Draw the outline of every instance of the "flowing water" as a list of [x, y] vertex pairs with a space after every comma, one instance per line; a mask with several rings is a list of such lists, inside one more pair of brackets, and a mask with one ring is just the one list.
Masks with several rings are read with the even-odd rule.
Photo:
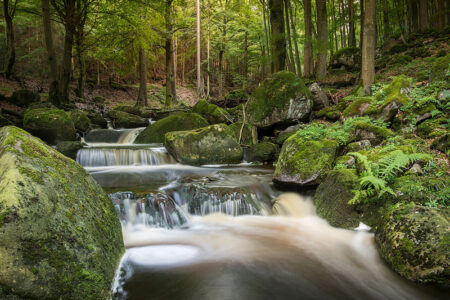
[[[113, 299], [323, 299], [438, 299], [440, 295], [423, 287], [408, 283], [390, 270], [380, 258], [374, 244], [373, 234], [365, 231], [353, 231], [334, 228], [317, 216], [310, 195], [281, 194], [271, 185], [272, 169], [245, 164], [230, 166], [210, 166], [194, 167], [177, 164], [161, 145], [132, 145], [133, 141], [142, 129], [120, 130], [115, 141], [91, 140], [87, 147], [79, 151], [77, 159], [109, 193], [123, 226], [124, 242], [127, 248], [116, 277]], [[104, 132], [97, 132], [98, 136], [103, 136]]]

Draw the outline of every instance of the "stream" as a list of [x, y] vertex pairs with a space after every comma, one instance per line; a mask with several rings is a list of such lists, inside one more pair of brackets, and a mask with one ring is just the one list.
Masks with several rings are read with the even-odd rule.
[[86, 147], [78, 152], [77, 160], [110, 195], [122, 224], [126, 252], [121, 262], [115, 281], [113, 299], [323, 299], [440, 299], [436, 291], [407, 282], [389, 269], [381, 259], [375, 246], [373, 234], [363, 230], [345, 230], [332, 227], [316, 215], [311, 195], [281, 194], [271, 183], [273, 168], [248, 164], [193, 167], [176, 163], [161, 144], [136, 145], [132, 142], [143, 128], [117, 130], [109, 129], [117, 138], [116, 142], [96, 140], [94, 129]]

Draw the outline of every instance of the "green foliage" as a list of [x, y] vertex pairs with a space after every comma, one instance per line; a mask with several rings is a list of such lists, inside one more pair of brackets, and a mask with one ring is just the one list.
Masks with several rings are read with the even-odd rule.
[[360, 184], [358, 189], [353, 191], [355, 195], [349, 202], [349, 204], [367, 203], [373, 200], [374, 197], [379, 198], [388, 193], [394, 196], [396, 195], [393, 190], [389, 185], [397, 176], [405, 171], [405, 169], [418, 160], [430, 160], [431, 156], [426, 154], [418, 153], [405, 154], [402, 150], [394, 150], [385, 155], [377, 162], [371, 161], [365, 154], [354, 152], [347, 154], [353, 156], [357, 160], [358, 166], [358, 171]]

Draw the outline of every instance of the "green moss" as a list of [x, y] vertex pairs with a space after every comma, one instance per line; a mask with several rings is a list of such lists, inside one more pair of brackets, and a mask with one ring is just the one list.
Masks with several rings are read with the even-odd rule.
[[206, 119], [212, 124], [225, 123], [230, 123], [234, 120], [233, 119], [229, 113], [225, 110], [218, 106], [217, 105], [206, 102], [206, 100], [201, 100], [193, 107], [193, 111], [201, 115]]
[[247, 92], [245, 90], [241, 89], [234, 89], [236, 90], [232, 90], [225, 95], [224, 97], [224, 101], [227, 103], [239, 103], [248, 100], [249, 96]]
[[91, 122], [88, 116], [84, 111], [79, 110], [75, 110], [70, 112], [70, 116], [74, 124], [75, 128], [79, 130], [84, 132], [88, 131], [91, 125]]
[[361, 121], [354, 123], [354, 127], [357, 131], [360, 130], [366, 132], [375, 134], [375, 138], [381, 140], [386, 139], [394, 135], [394, 133], [390, 130], [386, 128], [372, 124], [372, 123]]
[[329, 106], [331, 107], [326, 107], [317, 112], [316, 115], [319, 118], [325, 117], [330, 120], [335, 121], [340, 119], [341, 114], [337, 107], [335, 106]]
[[386, 95], [386, 99], [382, 105], [382, 109], [390, 103], [395, 101], [398, 105], [406, 105], [411, 101], [407, 95], [406, 97], [405, 91], [410, 88], [412, 84], [411, 79], [403, 75], [402, 75], [393, 79], [387, 88], [383, 90], [384, 94]]
[[249, 146], [253, 144], [252, 139], [252, 128], [250, 124], [249, 123], [245, 123], [244, 127], [242, 128], [242, 123], [243, 122], [239, 123], [234, 123], [230, 125], [229, 126], [229, 127], [232, 131], [234, 136], [238, 142], [239, 137], [241, 133], [241, 127], [242, 129], [241, 142], [241, 144]]
[[437, 81], [442, 80], [448, 78], [450, 61], [450, 54], [446, 55], [448, 56], [437, 58], [433, 64], [432, 69], [432, 77], [433, 81]]
[[169, 116], [160, 120], [149, 126], [143, 131], [138, 136], [135, 141], [136, 144], [163, 143], [164, 139], [166, 133], [174, 131], [179, 131], [195, 129], [208, 126], [209, 124], [207, 120], [200, 115], [196, 113], [189, 113], [179, 112], [181, 113], [176, 113]]
[[114, 128], [131, 128], [144, 127], [148, 125], [148, 120], [139, 116], [122, 111], [118, 110], [112, 110], [107, 113], [107, 117], [111, 118], [112, 122]]
[[392, 66], [401, 66], [409, 64], [413, 59], [411, 56], [407, 55], [398, 54], [398, 55], [393, 56], [390, 60], [389, 64]]
[[392, 47], [389, 52], [391, 53], [389, 54], [395, 54], [403, 52], [407, 50], [408, 49], [407, 45], [403, 44], [397, 44], [393, 46]]
[[141, 108], [134, 106], [123, 105], [119, 105], [115, 107], [114, 106], [114, 110], [121, 111], [131, 114], [135, 115], [140, 116], [142, 115], [142, 111]]
[[361, 97], [363, 98], [358, 98], [354, 101], [343, 111], [343, 115], [346, 117], [360, 116], [363, 115], [370, 106], [371, 102], [373, 101], [373, 97]]
[[280, 150], [278, 145], [268, 142], [262, 142], [260, 143], [255, 145], [249, 148], [246, 154], [246, 160], [250, 162], [257, 161], [262, 162], [273, 161], [277, 156]]

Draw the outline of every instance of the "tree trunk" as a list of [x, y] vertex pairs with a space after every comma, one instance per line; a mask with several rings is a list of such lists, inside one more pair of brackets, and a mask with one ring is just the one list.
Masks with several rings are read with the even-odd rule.
[[353, 0], [348, 0], [348, 4], [349, 20], [349, 28], [348, 43], [349, 47], [356, 47], [355, 25], [354, 16], [354, 9]]
[[293, 51], [291, 36], [290, 25], [290, 20], [289, 16], [288, 3], [289, 0], [284, 0], [285, 12], [286, 30], [287, 28], [286, 34], [286, 38], [288, 42], [289, 58], [289, 70], [292, 72], [296, 74], [296, 72]]
[[424, 31], [425, 30], [429, 27], [428, 12], [428, 0], [420, 0], [419, 5], [419, 16], [420, 30]]
[[363, 40], [364, 16], [364, 0], [360, 0], [360, 37], [359, 46], [362, 51], [363, 44]]
[[364, 94], [367, 95], [371, 95], [371, 86], [374, 82], [375, 74], [375, 57], [376, 35], [375, 23], [376, 15], [376, 0], [366, 0], [365, 5], [364, 31], [363, 36], [362, 61], [362, 79]]
[[243, 84], [242, 88], [245, 90], [247, 88], [248, 76], [248, 32], [246, 27], [244, 38], [244, 58], [243, 73], [244, 81], [243, 79]]
[[445, 5], [444, 0], [438, 0], [438, 4], [437, 2], [438, 8], [438, 12], [437, 10], [438, 16], [438, 28], [439, 30], [443, 30], [445, 26]]
[[72, 52], [74, 40], [75, 28], [75, 0], [67, 0], [65, 7], [65, 25], [64, 23], [65, 31], [64, 48], [62, 66], [62, 70], [61, 79], [59, 82], [59, 90], [61, 103], [65, 104], [70, 102], [69, 95], [69, 87], [71, 79], [72, 63]]
[[285, 0], [288, 2], [289, 10], [290, 17], [292, 30], [293, 34], [293, 40], [295, 52], [295, 58], [297, 69], [297, 73], [301, 78], [302, 74], [302, 71], [300, 57], [298, 46], [297, 32], [296, 31], [295, 24], [295, 20], [293, 17], [292, 6], [290, 0]]
[[304, 11], [305, 33], [304, 56], [304, 76], [311, 76], [314, 72], [313, 50], [312, 43], [312, 25], [311, 4], [311, 0], [304, 0]]
[[284, 23], [283, 8], [283, 0], [269, 0], [270, 19], [271, 29], [271, 53], [272, 51], [271, 59], [271, 72], [274, 73], [281, 71], [285, 69], [286, 53], [286, 44]]
[[139, 89], [138, 98], [136, 104], [136, 106], [144, 106], [144, 107], [148, 105], [147, 94], [147, 77], [146, 60], [146, 56], [145, 49], [141, 47], [139, 50], [139, 78], [140, 80], [139, 85]]
[[418, 0], [410, 0], [411, 2], [411, 31], [414, 33], [419, 31], [419, 13]]
[[166, 83], [166, 90], [165, 105], [170, 107], [176, 103], [176, 90], [173, 71], [174, 71], [173, 62], [173, 48], [172, 43], [173, 35], [172, 12], [172, 4], [173, 0], [166, 0], [165, 13], [165, 25], [166, 29], [165, 48], [165, 61]]
[[9, 0], [4, 0], [3, 3], [5, 23], [6, 23], [6, 30], [7, 52], [7, 63], [5, 69], [5, 76], [8, 80], [13, 73], [13, 69], [15, 62], [16, 57], [15, 46], [15, 37], [13, 25], [13, 20], [17, 3], [17, 0], [16, 1], [13, 8], [9, 8]]
[[318, 50], [317, 61], [316, 78], [321, 79], [326, 76], [327, 68], [327, 60], [328, 38], [328, 25], [326, 4], [326, 0], [316, 0], [317, 14], [317, 20], [318, 42]]
[[201, 41], [200, 12], [200, 0], [197, 0], [196, 3], [197, 23], [197, 30], [196, 34], [197, 44], [197, 53], [196, 57], [197, 61], [197, 93], [199, 97], [202, 97], [204, 93], [203, 90], [203, 85], [201, 79]]
[[264, 59], [264, 71], [266, 71], [267, 66], [268, 68], [268, 63], [266, 62], [270, 61], [269, 40], [269, 35], [267, 26], [266, 7], [266, 0], [261, 0], [262, 5], [263, 9], [263, 20], [264, 24], [265, 42], [265, 48], [267, 52], [268, 59]]

